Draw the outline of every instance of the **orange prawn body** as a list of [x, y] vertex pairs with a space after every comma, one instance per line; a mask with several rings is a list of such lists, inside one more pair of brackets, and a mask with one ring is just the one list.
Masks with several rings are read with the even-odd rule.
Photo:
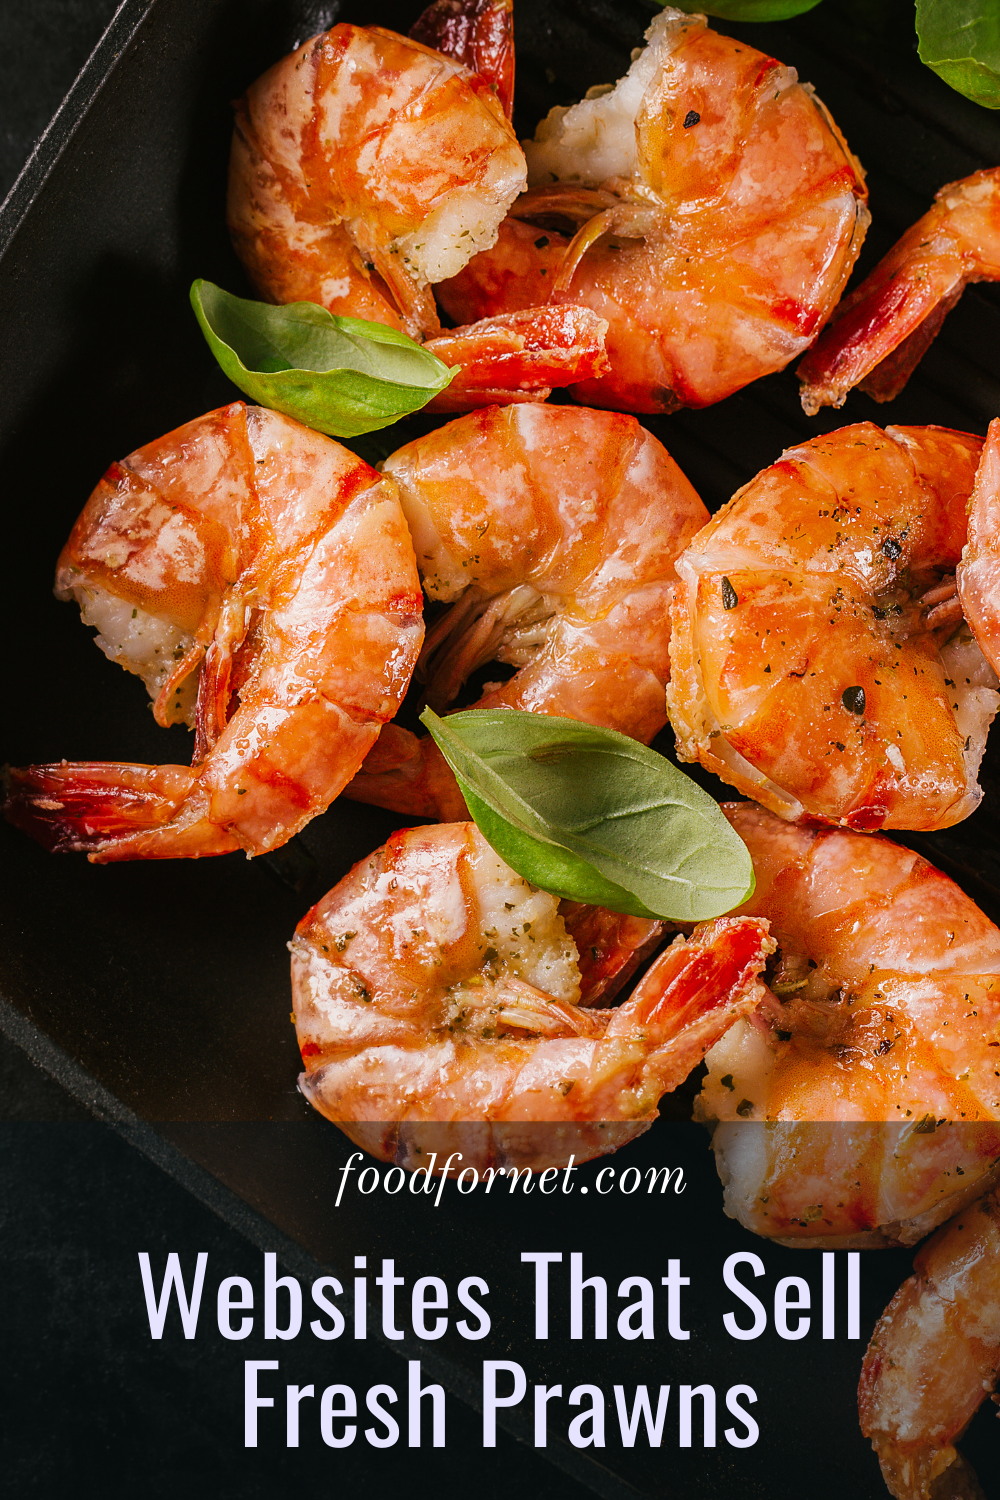
[[[475, 251], [493, 243], [505, 212], [525, 185], [525, 162], [495, 87], [509, 94], [513, 67], [508, 5], [463, 0], [452, 16], [433, 6], [416, 30], [456, 52], [454, 58], [383, 28], [340, 25], [309, 41], [258, 79], [238, 102], [230, 165], [227, 218], [234, 245], [258, 293], [270, 302], [314, 301], [338, 315], [383, 322], [422, 342], [446, 364], [461, 367], [448, 389], [435, 398], [433, 410], [463, 410], [500, 401], [544, 401], [554, 387], [605, 370], [604, 322], [586, 307], [541, 308], [478, 320], [475, 326], [442, 331], [431, 287], [459, 270]], [[499, 77], [483, 77], [465, 62], [498, 70]]]
[[[494, 92], [478, 75], [426, 47], [385, 30], [343, 24], [307, 42], [254, 83], [237, 105], [229, 186], [228, 223], [237, 249], [255, 286], [271, 301], [314, 300], [335, 312], [387, 323], [419, 337], [437, 331], [437, 318], [427, 285], [467, 258], [478, 239], [490, 240], [507, 207], [524, 184], [524, 158]], [[454, 247], [451, 220], [457, 237], [465, 226], [465, 245]]]
[[[563, 405], [519, 405], [472, 412], [401, 448], [386, 461], [384, 471], [396, 481], [412, 535], [425, 591], [431, 600], [449, 606], [430, 631], [421, 665], [431, 706], [440, 712], [452, 702], [470, 672], [496, 658], [519, 669], [509, 681], [487, 687], [475, 706], [539, 711], [611, 728], [648, 743], [665, 724], [664, 685], [669, 672], [670, 596], [676, 581], [675, 560], [709, 517], [699, 497], [661, 444], [631, 416]], [[352, 797], [408, 813], [457, 818], [466, 816], [457, 786], [432, 744], [392, 725], [349, 790]]]
[[793, 447], [734, 496], [677, 561], [682, 583], [674, 597], [668, 705], [680, 756], [700, 763], [786, 819], [807, 818], [868, 831], [884, 828], [932, 829], [951, 826], [969, 815], [982, 796], [976, 777], [988, 726], [998, 705], [995, 675], [963, 625], [954, 576], [967, 535], [966, 509], [982, 447], [981, 438], [940, 428], [879, 428], [864, 422]]
[[503, 224], [497, 246], [479, 254], [437, 293], [448, 314], [462, 322], [546, 301], [582, 303], [607, 322], [608, 373], [573, 384], [573, 394], [586, 404], [651, 413], [714, 403], [803, 353], [829, 317], [854, 266], [868, 223], [863, 171], [814, 93], [781, 63], [708, 28], [702, 19], [667, 7], [648, 32], [649, 47], [611, 94], [553, 111], [526, 146], [530, 186]]
[[735, 1025], [706, 1056], [708, 1072], [696, 1107], [702, 1119], [716, 1121], [712, 1142], [726, 1189], [726, 1210], [755, 1232], [786, 1241], [836, 1247], [914, 1243], [995, 1179], [1000, 1165], [1000, 931], [956, 884], [919, 855], [881, 836], [788, 824], [751, 803], [730, 803], [722, 809], [751, 852], [757, 886], [741, 913], [768, 920], [777, 949], [766, 974], [769, 994], [752, 1019]]
[[[758, 973], [771, 949], [765, 922], [725, 918], [699, 925], [689, 940], [679, 939], [662, 953], [631, 996], [617, 1007], [601, 1008], [580, 1001], [608, 997], [607, 972], [649, 935], [623, 931], [605, 912], [589, 923], [575, 907], [563, 915], [558, 899], [529, 885], [501, 861], [471, 823], [405, 829], [356, 867], [303, 918], [291, 946], [295, 1019], [305, 1070], [299, 1085], [313, 1105], [367, 1151], [410, 1167], [426, 1164], [430, 1150], [459, 1148], [463, 1167], [499, 1162], [537, 1170], [615, 1149], [650, 1127], [660, 1097], [680, 1084], [713, 1041], [759, 999]], [[601, 963], [581, 968], [572, 931], [598, 937]]]
[[866, 1353], [858, 1392], [862, 1431], [871, 1440], [891, 1494], [898, 1500], [974, 1500], [986, 1496], [968, 1462], [954, 1446], [1000, 1375], [1000, 1199], [995, 1192], [966, 1207], [917, 1252], [913, 1275], [900, 1289], [878, 1323]]
[[145, 678], [160, 723], [186, 721], [197, 730], [192, 767], [68, 763], [11, 770], [5, 815], [53, 849], [86, 850], [94, 860], [191, 857], [240, 849], [256, 855], [282, 844], [340, 793], [402, 701], [423, 639], [422, 602], [413, 551], [394, 485], [338, 444], [277, 413], [238, 402], [189, 423], [113, 465], [90, 498], [60, 558], [57, 579], [59, 597], [76, 598], [107, 655]]

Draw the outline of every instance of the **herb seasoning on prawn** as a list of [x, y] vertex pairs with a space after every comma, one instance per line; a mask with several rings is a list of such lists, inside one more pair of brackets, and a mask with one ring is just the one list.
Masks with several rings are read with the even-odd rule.
[[971, 814], [982, 797], [977, 777], [988, 728], [1000, 702], [984, 630], [967, 610], [978, 641], [964, 623], [955, 576], [967, 537], [966, 506], [974, 485], [983, 439], [939, 427], [877, 427], [866, 421], [795, 446], [735, 494], [676, 561], [681, 583], [672, 601], [671, 670], [667, 701], [681, 759], [696, 760], [785, 819], [813, 819], [866, 831], [882, 828], [933, 829], [949, 827]]

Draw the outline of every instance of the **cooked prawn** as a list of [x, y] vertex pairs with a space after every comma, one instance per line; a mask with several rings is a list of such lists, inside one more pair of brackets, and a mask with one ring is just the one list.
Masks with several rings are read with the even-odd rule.
[[807, 1246], [829, 1250], [912, 1246], [1000, 1177], [1000, 1127], [993, 1123], [937, 1120], [931, 1114], [910, 1122], [732, 1119], [741, 1104], [750, 1112], [743, 1090], [747, 1077], [727, 1071], [734, 1059], [720, 1056], [712, 1074], [713, 1092], [723, 1079], [731, 1079], [735, 1097], [728, 1105], [726, 1119], [714, 1127], [712, 1142], [723, 1187], [725, 1212], [752, 1232], [791, 1247]]
[[1000, 1375], [1000, 1198], [995, 1192], [962, 1211], [916, 1254], [914, 1273], [895, 1296], [875, 1329], [865, 1359], [858, 1393], [862, 1430], [876, 1451], [886, 1483], [896, 1500], [986, 1500], [971, 1466], [954, 1447]]
[[[668, 672], [668, 594], [675, 579], [674, 560], [708, 518], [695, 491], [663, 448], [633, 417], [566, 406], [514, 406], [473, 412], [395, 452], [383, 469], [398, 485], [428, 599], [450, 606], [429, 632], [423, 659], [429, 703], [439, 711], [451, 703], [469, 674], [494, 658], [519, 668], [510, 681], [489, 686], [475, 706], [518, 708], [571, 717], [650, 741], [665, 723], [664, 686]], [[465, 817], [457, 787], [433, 746], [393, 726], [351, 787], [349, 795], [408, 813]]]
[[523, 155], [493, 90], [477, 74], [418, 43], [385, 30], [342, 24], [308, 41], [258, 79], [237, 104], [228, 207], [229, 229], [254, 284], [275, 301], [319, 300], [331, 310], [393, 324], [414, 335], [437, 330], [437, 319], [428, 285], [458, 271], [472, 253], [493, 243], [500, 222], [526, 181]]
[[389, 324], [423, 341], [447, 364], [463, 364], [462, 373], [434, 405], [441, 411], [499, 399], [545, 399], [553, 387], [605, 368], [602, 321], [588, 309], [568, 306], [563, 317], [492, 318], [481, 326], [442, 332], [430, 285], [457, 272], [474, 252], [493, 243], [504, 214], [525, 183], [525, 159], [490, 82], [428, 47], [387, 30], [341, 24], [304, 44], [258, 79], [236, 105], [227, 212], [233, 243], [258, 293], [273, 302], [316, 301], [332, 312]]
[[422, 603], [411, 543], [394, 484], [338, 444], [280, 414], [238, 402], [191, 422], [114, 464], [90, 497], [58, 562], [57, 595], [78, 602], [106, 655], [145, 679], [159, 723], [186, 722], [197, 730], [192, 767], [62, 762], [10, 771], [6, 817], [56, 850], [85, 850], [98, 862], [138, 858], [195, 857], [244, 848], [249, 856], [280, 846], [338, 795], [401, 703], [423, 638]]
[[995, 672], [1000, 670], [1000, 420], [994, 419], [988, 430], [968, 510], [967, 541], [956, 573], [957, 591], [965, 617], [985, 657]]
[[722, 918], [702, 925], [663, 952], [629, 999], [614, 1009], [581, 1006], [581, 969], [556, 898], [529, 885], [500, 860], [471, 823], [405, 829], [348, 874], [299, 924], [291, 947], [295, 1021], [305, 1069], [299, 1084], [312, 1105], [378, 1158], [412, 1166], [425, 1163], [443, 1139], [441, 1121], [470, 1127], [451, 1138], [460, 1141], [464, 1167], [505, 1160], [535, 1170], [612, 1151], [650, 1127], [661, 1095], [679, 1085], [715, 1039], [759, 999], [758, 973], [772, 945], [760, 920]]
[[789, 825], [751, 803], [733, 803], [722, 809], [752, 853], [756, 892], [739, 912], [768, 920], [777, 948], [767, 970], [768, 997], [751, 1020], [738, 1023], [711, 1051], [698, 1114], [719, 1123], [712, 1138], [726, 1189], [726, 1211], [762, 1235], [845, 1245], [913, 1243], [995, 1177], [1000, 1152], [1000, 932], [954, 882], [918, 855], [882, 837]]
[[810, 87], [799, 83], [794, 70], [706, 27], [704, 19], [667, 6], [646, 32], [648, 44], [614, 89], [593, 89], [579, 105], [553, 110], [525, 146], [530, 186], [501, 227], [498, 242], [437, 290], [447, 313], [462, 322], [547, 301], [584, 303], [606, 320], [610, 373], [574, 384], [572, 393], [587, 403], [646, 413], [716, 402], [761, 376], [780, 370], [807, 348], [841, 296], [869, 221], [862, 169]]
[[877, 401], [889, 401], [900, 393], [968, 284], [1000, 279], [1000, 168], [981, 171], [939, 190], [933, 207], [913, 225], [857, 289], [843, 300], [826, 330], [798, 367], [802, 405], [811, 416], [825, 405], [842, 406], [849, 391], [857, 385]]
[[737, 493], [676, 563], [682, 582], [674, 599], [668, 705], [681, 759], [696, 760], [784, 818], [813, 818], [862, 830], [945, 828], [968, 816], [982, 798], [977, 776], [989, 724], [998, 707], [997, 679], [963, 622], [953, 576], [966, 538], [966, 509], [982, 444], [981, 438], [936, 427], [879, 428], [866, 421], [794, 447]]

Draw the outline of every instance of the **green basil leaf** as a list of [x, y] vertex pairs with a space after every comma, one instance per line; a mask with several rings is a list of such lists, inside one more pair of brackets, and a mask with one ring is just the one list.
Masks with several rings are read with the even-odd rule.
[[496, 852], [524, 878], [557, 895], [640, 916], [697, 922], [727, 912], [747, 899], [755, 887], [751, 856], [712, 798], [662, 756], [624, 735], [563, 718], [508, 709], [463, 711], [442, 719], [427, 708], [421, 717], [451, 767], [478, 827]]
[[821, 0], [709, 0], [708, 4], [700, 0], [658, 0], [662, 4], [674, 4], [681, 10], [733, 21], [760, 22], [784, 20], [801, 14], [814, 8]]
[[916, 23], [920, 59], [953, 88], [975, 102], [992, 109], [1000, 108], [1000, 8], [995, 0], [916, 0]]
[[225, 374], [252, 399], [333, 437], [352, 437], [380, 429], [417, 410], [445, 388], [457, 372], [402, 333], [378, 323], [333, 315], [317, 304], [305, 302], [276, 306], [233, 296], [209, 281], [195, 280], [189, 296], [203, 334]]

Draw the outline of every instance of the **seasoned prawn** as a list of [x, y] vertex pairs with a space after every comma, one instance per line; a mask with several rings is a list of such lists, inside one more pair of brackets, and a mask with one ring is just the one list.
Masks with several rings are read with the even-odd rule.
[[[373, 1155], [409, 1166], [424, 1164], [448, 1137], [460, 1145], [463, 1167], [506, 1161], [535, 1170], [612, 1151], [649, 1128], [661, 1096], [681, 1083], [711, 1043], [761, 996], [757, 975], [772, 947], [764, 922], [743, 918], [706, 922], [665, 950], [628, 1000], [611, 1009], [583, 1005], [579, 953], [554, 897], [529, 885], [500, 860], [471, 823], [405, 829], [348, 874], [300, 923], [291, 946], [295, 1021], [305, 1069], [299, 1084], [312, 1105]], [[570, 920], [580, 921], [580, 908], [570, 908]]]
[[335, 312], [385, 322], [418, 336], [438, 327], [429, 285], [457, 272], [473, 252], [492, 244], [503, 216], [525, 184], [524, 157], [494, 91], [477, 74], [418, 43], [385, 30], [342, 24], [308, 41], [258, 79], [236, 105], [227, 219], [238, 252], [258, 290], [276, 301], [316, 300]]
[[524, 158], [495, 91], [479, 74], [419, 43], [383, 29], [342, 24], [310, 40], [263, 75], [238, 102], [230, 168], [227, 219], [235, 247], [258, 293], [272, 302], [316, 301], [332, 312], [389, 324], [423, 341], [445, 362], [465, 367], [435, 404], [440, 411], [498, 399], [545, 399], [552, 387], [604, 368], [603, 324], [589, 309], [568, 307], [561, 318], [519, 315], [442, 333], [430, 285], [456, 273], [476, 250], [492, 244], [505, 213], [526, 182]]
[[350, 779], [405, 693], [423, 638], [422, 603], [411, 543], [394, 484], [338, 444], [278, 413], [236, 402], [177, 429], [112, 466], [89, 499], [58, 562], [56, 595], [77, 600], [104, 653], [144, 679], [159, 723], [185, 722], [196, 728], [193, 766], [62, 763], [11, 770], [6, 817], [55, 850], [87, 850], [94, 861], [212, 855], [242, 848], [251, 856], [281, 845], [334, 799]]
[[1000, 670], [1000, 420], [996, 419], [989, 426], [968, 510], [967, 540], [956, 574], [957, 590], [965, 617], [983, 653], [995, 673]]
[[900, 240], [859, 287], [843, 300], [826, 330], [798, 367], [802, 405], [811, 416], [825, 405], [842, 406], [849, 391], [857, 385], [877, 401], [889, 401], [899, 394], [968, 284], [1000, 279], [1000, 168], [981, 171], [940, 189], [933, 206]]
[[713, 1047], [697, 1113], [717, 1124], [713, 1139], [729, 1213], [756, 1232], [780, 1238], [846, 1245], [913, 1243], [994, 1178], [1000, 1161], [1000, 932], [954, 882], [918, 855], [882, 837], [789, 825], [749, 802], [722, 807], [751, 853], [756, 877], [756, 891], [739, 913], [767, 919], [777, 948], [767, 968], [768, 996], [751, 1019], [739, 1023]]
[[859, 252], [869, 219], [862, 169], [811, 88], [798, 82], [795, 70], [707, 27], [704, 20], [667, 6], [645, 34], [649, 43], [614, 89], [593, 89], [579, 105], [553, 110], [525, 146], [529, 186], [501, 227], [498, 242], [437, 290], [447, 313], [462, 322], [547, 301], [585, 303], [607, 321], [610, 373], [574, 384], [572, 393], [587, 403], [645, 413], [714, 403], [762, 376], [782, 369], [810, 344], [838, 301]]
[[[400, 449], [387, 460], [383, 469], [398, 485], [428, 599], [449, 606], [428, 634], [423, 660], [431, 706], [440, 711], [452, 702], [469, 673], [495, 658], [519, 669], [510, 681], [489, 686], [475, 706], [520, 708], [583, 720], [649, 742], [665, 723], [664, 685], [668, 674], [668, 594], [675, 579], [674, 560], [709, 517], [698, 496], [662, 446], [633, 417], [567, 406], [514, 406], [473, 412]], [[350, 789], [350, 796], [408, 813], [450, 817], [466, 816], [453, 779], [432, 745], [392, 726]]]
[[972, 1468], [955, 1447], [981, 1403], [995, 1387], [1000, 1373], [1000, 1198], [995, 1192], [967, 1208], [942, 1229], [916, 1254], [913, 1276], [900, 1289], [878, 1323], [865, 1357], [858, 1393], [862, 1430], [876, 1451], [886, 1483], [896, 1500], [986, 1500]]
[[963, 621], [953, 575], [966, 538], [966, 509], [983, 440], [936, 427], [886, 428], [863, 422], [791, 448], [735, 495], [676, 563], [682, 581], [674, 601], [668, 705], [681, 759], [696, 760], [785, 819], [810, 818], [867, 831], [883, 828], [931, 829], [947, 827], [968, 816], [982, 799], [977, 777], [989, 724], [1000, 703], [996, 677]]

